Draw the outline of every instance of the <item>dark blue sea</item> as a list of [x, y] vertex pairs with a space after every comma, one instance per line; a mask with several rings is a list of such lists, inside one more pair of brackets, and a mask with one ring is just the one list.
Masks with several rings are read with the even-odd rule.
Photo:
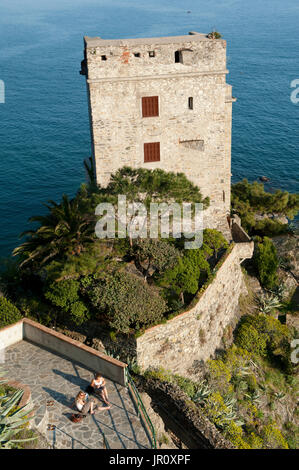
[[291, 102], [291, 82], [299, 78], [299, 2], [295, 0], [179, 0], [0, 0], [0, 78], [5, 84], [5, 103], [0, 104], [0, 211], [1, 217], [0, 256], [7, 256], [18, 243], [18, 233], [29, 228], [28, 217], [44, 212], [42, 203], [50, 199], [58, 201], [64, 192], [71, 196], [85, 178], [82, 160], [90, 154], [90, 140], [85, 78], [79, 75], [80, 63], [83, 57], [83, 35], [107, 38], [144, 37], [184, 34], [191, 30], [207, 33], [214, 29], [221, 32], [228, 44], [228, 80], [233, 86], [233, 95], [239, 99], [233, 106], [232, 181], [246, 177], [251, 181], [262, 175], [268, 176], [272, 181], [266, 185], [268, 189], [280, 188], [293, 192], [299, 192], [298, 146], [299, 124], [299, 105]]

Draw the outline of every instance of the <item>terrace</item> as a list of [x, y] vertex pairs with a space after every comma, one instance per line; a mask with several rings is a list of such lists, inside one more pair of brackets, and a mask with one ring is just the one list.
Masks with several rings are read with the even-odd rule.
[[[151, 439], [137, 410], [128, 387], [121, 383], [124, 364], [90, 349], [79, 343], [28, 320], [24, 320], [16, 324], [0, 330], [0, 343], [5, 345], [3, 367], [7, 373], [7, 379], [16, 380], [30, 387], [32, 403], [34, 407], [34, 417], [32, 421], [32, 426], [45, 436], [51, 447], [56, 448], [86, 448], [93, 449], [112, 448], [117, 449], [152, 448]], [[105, 372], [107, 387], [111, 408], [99, 410], [93, 415], [89, 415], [79, 423], [72, 423], [69, 418], [74, 411], [71, 407], [75, 396], [80, 389], [84, 390], [91, 380], [96, 369], [90, 368], [85, 365], [86, 359], [85, 354], [93, 355], [95, 360], [106, 361], [106, 368]], [[55, 343], [59, 338], [59, 344], [66, 348], [73, 348], [76, 360], [71, 359], [72, 350], [65, 349], [67, 356], [58, 351], [54, 351]], [[26, 326], [28, 337], [34, 333], [36, 342], [39, 333], [39, 343], [30, 341], [26, 337]], [[20, 341], [14, 341], [18, 336], [21, 328], [23, 337]], [[115, 381], [108, 377], [114, 374], [120, 376]], [[96, 402], [102, 407], [106, 405], [96, 398]], [[42, 344], [47, 338], [48, 347]], [[97, 369], [104, 370], [104, 366], [100, 369], [100, 361]], [[81, 353], [82, 362], [78, 360]], [[114, 369], [119, 369], [116, 374]]]

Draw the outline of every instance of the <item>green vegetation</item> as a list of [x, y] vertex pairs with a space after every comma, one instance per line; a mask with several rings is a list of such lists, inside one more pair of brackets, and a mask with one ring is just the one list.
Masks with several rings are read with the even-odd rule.
[[205, 229], [203, 236], [203, 243], [202, 247], [198, 249], [186, 250], [178, 260], [177, 264], [172, 269], [168, 269], [164, 274], [157, 279], [159, 285], [165, 288], [165, 293], [166, 297], [171, 299], [172, 305], [180, 299], [181, 305], [185, 305], [185, 296], [189, 294], [189, 300], [191, 300], [190, 294], [193, 295], [198, 291], [199, 285], [203, 285], [207, 280], [211, 273], [211, 266], [214, 266], [218, 258], [218, 254], [228, 248], [228, 243], [220, 232], [212, 229]]
[[[27, 405], [21, 408], [18, 406], [23, 394], [23, 390], [17, 390], [12, 393], [9, 393], [5, 395], [0, 393], [0, 449], [14, 448], [18, 448], [19, 443], [22, 442], [36, 439], [36, 437], [24, 438], [21, 440], [19, 436], [20, 432], [28, 425], [28, 416], [29, 410]], [[3, 372], [0, 370], [0, 384], [5, 386], [5, 381], [3, 379]], [[7, 391], [7, 388], [3, 387], [4, 391]]]
[[23, 317], [17, 307], [4, 297], [0, 297], [0, 328], [18, 321]]
[[135, 169], [124, 167], [111, 176], [110, 182], [106, 188], [95, 187], [92, 164], [84, 162], [91, 183], [82, 185], [75, 197], [71, 200], [64, 194], [60, 205], [50, 200], [46, 207], [46, 215], [32, 217], [30, 221], [38, 224], [37, 228], [22, 233], [27, 239], [13, 252], [18, 262], [11, 266], [1, 275], [7, 294], [23, 315], [33, 318], [49, 326], [56, 325], [76, 327], [90, 320], [95, 320], [106, 324], [114, 333], [137, 333], [150, 326], [162, 322], [190, 303], [209, 277], [228, 245], [221, 233], [208, 229], [204, 231], [203, 247], [195, 250], [184, 250], [184, 239], [164, 239], [160, 232], [157, 239], [134, 238], [129, 230], [127, 238], [98, 239], [95, 234], [96, 217], [95, 212], [99, 203], [108, 202], [115, 206], [115, 229], [119, 228], [118, 195], [125, 195], [127, 203], [143, 203], [148, 211], [152, 202], [159, 203], [163, 212], [163, 203], [202, 203], [205, 209], [209, 204], [209, 198], [203, 198], [198, 187], [188, 180], [184, 174], [159, 170]]
[[155, 273], [162, 273], [169, 269], [173, 269], [180, 257], [180, 252], [172, 245], [163, 240], [146, 238], [147, 239], [136, 239], [133, 243], [132, 249], [129, 251], [134, 261], [136, 267], [143, 275], [146, 281], [150, 274], [151, 276]]
[[213, 31], [211, 32], [206, 36], [210, 39], [220, 39], [222, 37], [220, 33], [216, 31]]
[[178, 203], [191, 202], [203, 203], [205, 209], [209, 204], [209, 198], [203, 198], [198, 187], [191, 182], [183, 173], [179, 173], [167, 172], [160, 169], [150, 170], [141, 168], [135, 169], [124, 167], [111, 176], [110, 182], [106, 189], [99, 189], [97, 194], [101, 196], [116, 198], [120, 195], [126, 195], [128, 201], [143, 202], [148, 209], [152, 202], [162, 203], [165, 202], [174, 202]]
[[[235, 344], [205, 364], [204, 377], [200, 382], [196, 382], [161, 368], [146, 370], [144, 376], [148, 379], [153, 379], [178, 385], [188, 396], [194, 402], [190, 404], [191, 409], [196, 405], [234, 446], [241, 449], [280, 449], [295, 448], [298, 437], [298, 428], [290, 422], [284, 426], [280, 419], [280, 411], [277, 407], [280, 400], [288, 400], [292, 407], [299, 388], [295, 374], [295, 366], [289, 362], [289, 342], [294, 336], [294, 331], [273, 318], [262, 314], [256, 314], [244, 317], [237, 329]], [[185, 402], [189, 407], [189, 401]]]
[[279, 220], [272, 219], [268, 217], [258, 220], [258, 215], [267, 215], [276, 214], [279, 216], [285, 216], [292, 220], [299, 210], [299, 194], [291, 194], [285, 191], [278, 190], [273, 193], [266, 192], [262, 183], [255, 182], [251, 184], [245, 179], [242, 181], [232, 185], [232, 211], [237, 213], [241, 218], [243, 228], [251, 235], [271, 236], [288, 231], [288, 225], [280, 222]]
[[136, 330], [161, 322], [163, 318], [163, 314], [167, 309], [165, 301], [157, 294], [153, 288], [144, 283], [144, 281], [131, 274], [125, 272], [117, 271], [109, 275], [107, 275], [100, 278], [94, 279], [88, 287], [88, 295], [93, 306], [106, 316], [110, 327], [115, 329], [118, 332], [128, 333], [132, 328]]
[[264, 237], [263, 241], [258, 241], [255, 246], [255, 252], [253, 260], [253, 263], [256, 268], [261, 285], [266, 288], [270, 289], [274, 288], [277, 283], [277, 270], [279, 263], [276, 249], [273, 243], [270, 238]]
[[281, 365], [286, 372], [291, 373], [293, 369], [293, 365], [290, 361], [290, 344], [292, 337], [292, 332], [287, 326], [280, 323], [280, 321], [266, 314], [260, 314], [255, 316], [249, 315], [242, 318], [236, 333], [236, 343], [238, 346], [251, 353], [255, 353], [263, 357], [266, 356], [271, 360]]
[[65, 318], [69, 317], [75, 324], [79, 325], [83, 323], [88, 317], [87, 308], [84, 304], [80, 299], [79, 293], [80, 283], [75, 280], [70, 279], [68, 280], [64, 280], [60, 282], [54, 282], [50, 284], [44, 295], [46, 299], [50, 301], [53, 305], [60, 308], [61, 315]]
[[[122, 168], [113, 175], [107, 188], [95, 187], [92, 164], [85, 164], [91, 184], [83, 184], [74, 198], [70, 200], [64, 194], [60, 204], [49, 201], [46, 215], [33, 217], [29, 221], [39, 224], [37, 228], [23, 233], [27, 240], [14, 250], [17, 261], [8, 265], [1, 277], [7, 299], [0, 296], [0, 327], [18, 321], [24, 314], [50, 326], [57, 325], [77, 327], [91, 320], [101, 322], [110, 329], [110, 337], [116, 343], [118, 333], [140, 335], [145, 328], [164, 322], [194, 305], [215, 276], [234, 244], [229, 245], [221, 233], [213, 229], [204, 229], [202, 247], [191, 250], [184, 249], [184, 239], [164, 239], [160, 232], [158, 239], [136, 238], [130, 235], [124, 239], [98, 239], [95, 235], [95, 209], [100, 202], [110, 202], [116, 209], [119, 195], [125, 195], [128, 202], [141, 202], [149, 211], [151, 203], [202, 203], [205, 209], [209, 204], [208, 198], [203, 198], [198, 187], [188, 180], [185, 175], [157, 170]], [[205, 372], [199, 383], [161, 369], [147, 371], [144, 376], [177, 384], [187, 395], [190, 406], [201, 410], [237, 448], [281, 448], [296, 447], [298, 432], [290, 423], [283, 426], [276, 406], [284, 400], [295, 400], [296, 390], [295, 366], [290, 361], [290, 343], [297, 333], [273, 317], [276, 312], [285, 313], [291, 308], [278, 284], [277, 267], [286, 260], [279, 260], [274, 244], [268, 236], [287, 231], [287, 225], [269, 217], [273, 214], [293, 218], [299, 210], [299, 195], [278, 191], [272, 194], [264, 191], [264, 186], [257, 182], [250, 184], [245, 180], [232, 186], [232, 210], [240, 215], [243, 227], [255, 237], [255, 251], [252, 265], [263, 288], [269, 290], [257, 299], [253, 307], [253, 296], [240, 299], [242, 318], [234, 333], [235, 343], [205, 365]], [[25, 433], [24, 428], [13, 427], [5, 430], [3, 445], [20, 433]], [[18, 417], [11, 410], [12, 397], [2, 399], [0, 390], [0, 413], [9, 405], [7, 416]], [[130, 361], [130, 369], [141, 372], [136, 363]], [[199, 335], [202, 345], [206, 341], [204, 331], [200, 330]], [[120, 222], [117, 214], [115, 220], [117, 230]], [[0, 437], [2, 431], [0, 415]], [[259, 313], [251, 314], [257, 308]]]
[[82, 211], [82, 207], [80, 203], [80, 198], [75, 198], [70, 201], [66, 195], [63, 195], [60, 205], [51, 200], [46, 206], [49, 212], [46, 216], [34, 216], [29, 219], [30, 222], [38, 223], [41, 225], [35, 230], [31, 230], [23, 232], [20, 237], [29, 236], [29, 239], [22, 244], [13, 251], [13, 255], [21, 255], [20, 267], [30, 264], [39, 268], [45, 265], [49, 260], [63, 258], [73, 255], [80, 255], [84, 249], [84, 245], [94, 240], [94, 227], [92, 223], [95, 219]]

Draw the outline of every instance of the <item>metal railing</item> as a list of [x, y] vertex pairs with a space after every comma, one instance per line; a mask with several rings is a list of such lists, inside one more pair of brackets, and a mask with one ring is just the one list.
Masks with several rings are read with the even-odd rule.
[[141, 398], [132, 378], [127, 368], [126, 371], [126, 375], [127, 385], [129, 390], [133, 396], [132, 397], [136, 405], [137, 410], [137, 414], [139, 418], [143, 418], [146, 426], [145, 426], [149, 435], [151, 442], [152, 448], [155, 449], [157, 448], [156, 441], [156, 436], [154, 427], [149, 417]]
[[[71, 448], [74, 449], [75, 442], [79, 443], [82, 446], [88, 449], [89, 447], [79, 440], [75, 438], [69, 434], [52, 424], [48, 424], [48, 431], [53, 431], [52, 444], [52, 449], [56, 449], [57, 436], [56, 435], [58, 430], [65, 438], [67, 436], [71, 441]], [[103, 449], [110, 449], [110, 447], [106, 437], [103, 431], [100, 432], [102, 432], [103, 442]]]

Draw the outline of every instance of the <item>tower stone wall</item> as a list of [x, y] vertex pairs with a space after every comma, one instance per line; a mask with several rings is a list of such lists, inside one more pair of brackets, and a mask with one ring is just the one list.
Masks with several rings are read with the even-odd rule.
[[[84, 42], [85, 47], [81, 73], [86, 75], [92, 142], [92, 150], [96, 174], [97, 183], [105, 187], [108, 183], [111, 173], [124, 166], [151, 168], [159, 168], [169, 171], [184, 172], [189, 179], [198, 185], [204, 197], [209, 196], [211, 205], [204, 213], [204, 226], [212, 228], [216, 228], [224, 232], [228, 231], [227, 216], [230, 210], [232, 94], [231, 86], [226, 83], [226, 42], [221, 39], [209, 39], [206, 35], [195, 33], [184, 36], [155, 38], [111, 40], [85, 37]], [[143, 98], [155, 98], [158, 104], [153, 116], [144, 117]], [[145, 143], [159, 145], [159, 156], [155, 155], [152, 161], [145, 161]]]

